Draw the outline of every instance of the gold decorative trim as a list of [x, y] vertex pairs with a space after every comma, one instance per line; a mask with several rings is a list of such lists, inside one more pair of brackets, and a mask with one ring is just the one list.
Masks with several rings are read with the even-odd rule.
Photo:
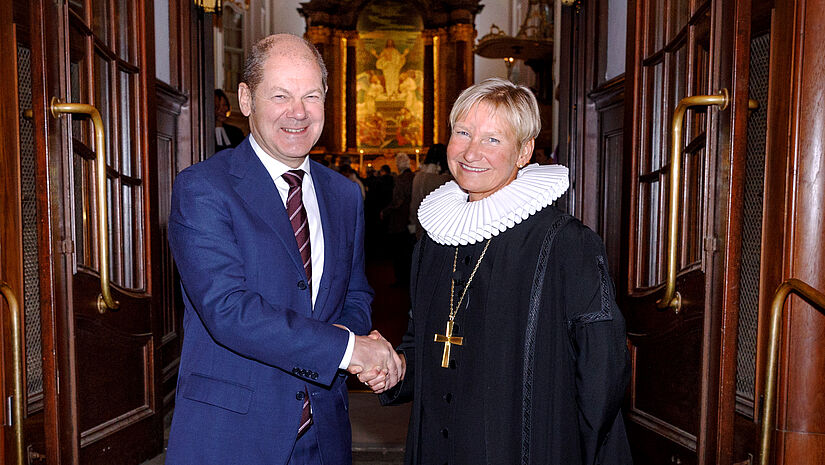
[[13, 426], [16, 464], [21, 465], [25, 464], [24, 446], [25, 442], [23, 426], [25, 394], [23, 384], [24, 371], [23, 350], [23, 339], [21, 335], [21, 325], [18, 300], [10, 285], [4, 281], [0, 281], [0, 294], [4, 296], [8, 304], [12, 350], [13, 374], [13, 395], [6, 398], [13, 404], [10, 412], [13, 417], [5, 419], [7, 423]]
[[326, 26], [317, 25], [319, 26], [312, 26], [308, 27], [306, 33], [306, 37], [308, 41], [314, 44], [325, 44], [329, 43], [332, 36], [332, 32], [330, 28]]
[[347, 122], [347, 107], [346, 103], [347, 89], [347, 43], [348, 39], [345, 37], [341, 37], [339, 43], [339, 47], [341, 58], [341, 75], [340, 79], [341, 83], [340, 89], [341, 109], [340, 117], [341, 131], [340, 135], [341, 139], [340, 152], [346, 152], [347, 144], [347, 130], [346, 126]]
[[439, 65], [440, 43], [440, 39], [439, 35], [435, 35], [432, 37], [433, 45], [433, 118], [434, 122], [433, 127], [433, 143], [439, 143], [439, 104], [440, 100], [439, 95]]
[[676, 289], [676, 279], [677, 271], [679, 228], [681, 190], [681, 165], [683, 145], [682, 140], [682, 129], [685, 115], [688, 108], [699, 106], [718, 106], [720, 111], [727, 108], [730, 101], [728, 90], [723, 88], [719, 93], [712, 95], [698, 95], [686, 97], [680, 100], [673, 113], [671, 125], [671, 150], [669, 186], [670, 190], [670, 203], [668, 213], [667, 278], [664, 296], [656, 302], [656, 306], [661, 310], [671, 308], [677, 315], [681, 310], [682, 301], [680, 293]]
[[202, 8], [205, 13], [220, 13], [222, 6], [222, 0], [195, 0], [194, 4], [198, 7]]
[[474, 40], [476, 35], [476, 31], [473, 25], [469, 24], [456, 24], [449, 27], [449, 33], [451, 41], [463, 41], [472, 43]]
[[95, 133], [95, 151], [96, 155], [95, 166], [97, 206], [98, 260], [101, 292], [98, 296], [97, 307], [99, 313], [105, 313], [109, 310], [117, 310], [121, 304], [111, 295], [109, 252], [109, 236], [107, 182], [107, 167], [105, 133], [102, 119], [97, 108], [91, 105], [71, 102], [64, 102], [53, 96], [50, 105], [51, 114], [56, 118], [65, 113], [74, 114], [84, 114], [90, 117]]
[[[776, 389], [777, 379], [779, 346], [782, 330], [782, 318], [787, 297], [792, 293], [796, 293], [821, 313], [825, 315], [825, 294], [799, 279], [792, 278], [785, 281], [778, 287], [773, 296], [770, 313], [770, 326], [768, 348], [768, 357], [765, 367], [765, 378], [761, 418], [762, 423], [759, 465], [769, 465], [771, 461], [771, 444], [775, 428]], [[749, 108], [753, 106], [749, 102]]]

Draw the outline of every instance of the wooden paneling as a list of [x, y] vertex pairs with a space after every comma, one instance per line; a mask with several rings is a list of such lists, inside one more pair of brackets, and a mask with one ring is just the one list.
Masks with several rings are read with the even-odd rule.
[[[586, 167], [587, 176], [594, 178], [585, 184], [595, 186], [591, 195], [585, 194], [584, 205], [593, 210], [589, 215], [595, 217], [593, 226], [605, 243], [611, 275], [615, 278], [620, 275], [620, 253], [624, 236], [621, 221], [623, 198], [622, 180], [625, 163], [624, 148], [624, 74], [602, 84], [588, 94], [589, 100], [593, 102], [593, 111], [596, 115], [595, 128], [591, 123], [584, 128], [587, 132], [595, 132], [595, 151], [586, 151], [582, 165]], [[592, 112], [588, 106], [587, 111]]]
[[167, 235], [172, 186], [175, 175], [179, 170], [178, 163], [182, 151], [190, 148], [192, 137], [177, 138], [184, 129], [180, 127], [179, 121], [184, 106], [188, 101], [187, 97], [172, 87], [156, 81], [155, 87], [156, 97], [157, 150], [156, 177], [155, 181], [157, 201], [156, 217], [158, 224], [157, 255], [156, 278], [159, 283], [159, 315], [160, 324], [155, 326], [159, 336], [159, 343], [157, 360], [160, 370], [160, 384], [163, 413], [169, 413], [173, 405], [181, 347], [183, 304], [179, 286], [179, 280], [169, 247]]
[[[825, 62], [822, 58], [822, 45], [825, 41], [825, 31], [821, 26], [825, 20], [825, 3], [821, 0], [797, 1], [777, 1], [772, 38], [771, 71], [768, 122], [768, 152], [766, 162], [765, 224], [776, 225], [766, 229], [763, 238], [762, 275], [763, 291], [760, 296], [760, 321], [765, 321], [773, 291], [782, 280], [792, 277], [803, 280], [818, 290], [825, 290], [825, 225], [822, 214], [825, 204], [825, 131], [825, 108], [822, 104], [822, 96], [825, 92]], [[825, 317], [798, 298], [793, 296], [786, 304], [783, 323], [778, 372], [777, 427], [780, 432], [775, 448], [777, 464], [821, 463], [824, 457], [821, 438], [825, 431], [825, 398], [821, 394], [825, 388]], [[767, 327], [760, 324], [760, 387], [764, 378], [761, 366], [765, 359]]]
[[212, 39], [214, 15], [205, 13], [186, 0], [170, 0], [170, 44], [173, 70], [171, 84], [154, 81], [156, 140], [157, 156], [152, 165], [152, 194], [155, 206], [151, 220], [156, 226], [152, 254], [154, 263], [153, 276], [158, 317], [153, 328], [158, 337], [155, 348], [159, 382], [159, 407], [165, 416], [173, 410], [182, 339], [182, 327], [183, 305], [178, 274], [168, 244], [167, 231], [173, 181], [177, 173], [191, 165], [205, 159], [212, 154], [214, 147], [213, 125], [214, 121], [212, 57]]
[[[0, 171], [2, 178], [0, 185], [0, 247], [0, 282], [7, 283], [19, 303], [19, 321], [24, 322], [23, 268], [21, 189], [21, 175], [19, 133], [19, 119], [16, 51], [17, 41], [13, 19], [13, 6], [11, 2], [4, 2], [0, 7], [0, 49], [4, 50], [0, 56], [0, 74], [7, 77], [6, 84], [0, 87], [0, 105], [5, 110], [0, 113]], [[13, 342], [11, 338], [11, 328], [10, 307], [4, 298], [0, 296], [0, 378], [0, 398], [5, 399], [12, 395], [15, 381], [13, 375], [16, 362], [13, 358]], [[15, 457], [15, 438], [13, 428], [3, 428], [0, 432], [0, 461], [12, 461]], [[10, 411], [5, 409], [2, 416], [4, 425], [11, 424], [11, 418], [6, 418]]]

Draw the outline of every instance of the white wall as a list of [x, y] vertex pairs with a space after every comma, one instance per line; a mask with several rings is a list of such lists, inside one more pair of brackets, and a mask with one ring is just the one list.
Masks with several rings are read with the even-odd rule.
[[154, 19], [155, 53], [156, 78], [166, 83], [170, 83], [171, 78], [170, 65], [169, 16], [169, 5], [168, 0], [155, 0], [154, 5]]
[[[476, 16], [476, 29], [477, 31], [476, 44], [480, 38], [489, 33], [493, 23], [506, 33], [510, 35], [514, 34], [512, 23], [512, 4], [519, 0], [502, 1], [500, 0], [485, 0], [483, 3], [484, 6], [480, 14]], [[495, 59], [485, 58], [475, 54], [475, 83], [478, 83], [489, 77], [499, 77], [506, 78], [507, 74], [506, 67], [502, 59]]]
[[270, 17], [270, 29], [269, 33], [291, 33], [299, 36], [303, 36], [306, 30], [306, 26], [305, 19], [297, 11], [301, 3], [308, 0], [267, 0], [270, 4], [269, 13]]
[[[529, 0], [485, 0], [481, 3], [485, 6], [476, 18], [476, 28], [478, 35], [476, 42], [490, 31], [492, 24], [496, 25], [508, 35], [516, 36], [528, 10]], [[486, 58], [475, 55], [475, 71], [474, 82], [478, 83], [489, 77], [507, 78], [507, 70], [503, 60]], [[535, 84], [535, 73], [520, 60], [516, 60], [510, 77], [513, 82], [530, 87]]]
[[609, 0], [608, 5], [607, 55], [606, 60], [605, 80], [608, 80], [625, 72], [626, 31], [627, 27], [627, 22], [626, 18], [627, 10], [627, 0]]

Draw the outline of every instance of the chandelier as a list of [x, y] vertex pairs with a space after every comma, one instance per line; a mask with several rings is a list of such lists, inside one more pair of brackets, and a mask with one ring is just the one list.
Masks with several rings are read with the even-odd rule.
[[489, 33], [480, 38], [475, 47], [475, 53], [486, 58], [504, 59], [508, 72], [508, 80], [515, 59], [530, 60], [544, 60], [552, 57], [553, 49], [553, 27], [552, 10], [550, 2], [541, 0], [529, 0], [527, 13], [519, 29], [518, 33], [514, 36], [507, 35], [501, 28], [493, 24]]

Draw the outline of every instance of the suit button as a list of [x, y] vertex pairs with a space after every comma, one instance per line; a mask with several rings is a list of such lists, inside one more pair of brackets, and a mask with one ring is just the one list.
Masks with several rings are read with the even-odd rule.
[[446, 403], [450, 403], [452, 398], [452, 397], [451, 393], [448, 393], [444, 395], [443, 398]]
[[299, 400], [299, 401], [304, 399], [305, 393], [302, 391], [298, 391], [296, 394], [296, 399]]
[[318, 373], [314, 373], [314, 371], [311, 376], [312, 379], [314, 380], [318, 378]]
[[295, 374], [299, 374], [300, 371], [299, 368], [295, 367], [292, 369], [292, 373]]
[[300, 290], [304, 290], [307, 289], [307, 285], [304, 280], [300, 280], [297, 284], [297, 286]]
[[441, 431], [441, 435], [442, 434], [444, 438], [448, 438], [448, 430], [447, 428], [443, 428]]

